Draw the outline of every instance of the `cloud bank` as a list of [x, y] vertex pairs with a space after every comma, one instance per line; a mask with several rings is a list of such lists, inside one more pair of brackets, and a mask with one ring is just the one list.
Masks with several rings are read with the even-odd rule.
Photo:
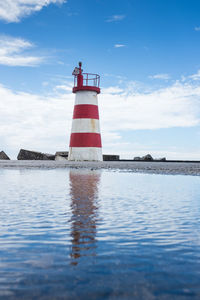
[[34, 149], [39, 151], [52, 152], [58, 149], [67, 149], [68, 141], [70, 132], [74, 95], [70, 93], [70, 94], [48, 97], [28, 93], [16, 92], [12, 91], [4, 86], [0, 85], [0, 144], [2, 149], [4, 149], [15, 158], [20, 148]]
[[24, 17], [41, 10], [42, 8], [51, 4], [61, 4], [67, 1], [65, 0], [4, 0], [0, 1], [0, 19], [1, 19], [7, 22], [18, 22]]

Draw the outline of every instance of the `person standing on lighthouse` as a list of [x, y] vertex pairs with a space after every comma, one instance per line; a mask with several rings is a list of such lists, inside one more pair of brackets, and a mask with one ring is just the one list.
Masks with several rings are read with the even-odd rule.
[[76, 95], [73, 115], [72, 126], [69, 149], [69, 153], [68, 160], [73, 161], [102, 161], [102, 147], [100, 129], [99, 119], [98, 102], [97, 96], [100, 92], [99, 84], [100, 80], [100, 76], [96, 74], [87, 73], [83, 73], [82, 68], [82, 64], [83, 63], [79, 62], [79, 67], [74, 69], [72, 75], [74, 75], [74, 84], [73, 91]]

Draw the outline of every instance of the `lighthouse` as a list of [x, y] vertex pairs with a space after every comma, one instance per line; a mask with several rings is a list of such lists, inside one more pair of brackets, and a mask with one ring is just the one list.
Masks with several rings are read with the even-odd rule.
[[74, 82], [73, 93], [75, 93], [75, 102], [73, 114], [71, 134], [70, 140], [68, 160], [73, 161], [102, 161], [102, 148], [99, 118], [98, 101], [97, 96], [100, 92], [100, 76], [96, 74], [87, 73], [83, 73], [82, 66], [82, 62], [79, 62], [79, 67], [76, 67], [71, 75], [74, 75]]

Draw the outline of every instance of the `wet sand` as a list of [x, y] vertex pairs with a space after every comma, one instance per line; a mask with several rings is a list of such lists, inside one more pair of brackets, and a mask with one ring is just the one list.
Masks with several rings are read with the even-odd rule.
[[187, 175], [200, 176], [200, 163], [188, 163], [166, 162], [145, 162], [123, 161], [114, 161], [108, 162], [110, 161], [98, 162], [83, 162], [61, 161], [19, 161], [15, 160], [5, 161], [1, 160], [0, 163], [0, 169], [32, 169], [36, 168], [43, 169], [68, 168], [106, 169], [113, 170], [124, 170], [137, 173], [163, 174], [180, 175]]

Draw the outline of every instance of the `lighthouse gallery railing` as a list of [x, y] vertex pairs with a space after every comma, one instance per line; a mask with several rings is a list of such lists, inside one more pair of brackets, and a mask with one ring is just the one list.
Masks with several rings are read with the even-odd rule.
[[[82, 73], [83, 77], [83, 86], [91, 86], [98, 87], [99, 89], [100, 83], [100, 76], [98, 74], [86, 73]], [[77, 81], [78, 75], [77, 75], [75, 76], [74, 77], [74, 87], [77, 87], [78, 85]]]

